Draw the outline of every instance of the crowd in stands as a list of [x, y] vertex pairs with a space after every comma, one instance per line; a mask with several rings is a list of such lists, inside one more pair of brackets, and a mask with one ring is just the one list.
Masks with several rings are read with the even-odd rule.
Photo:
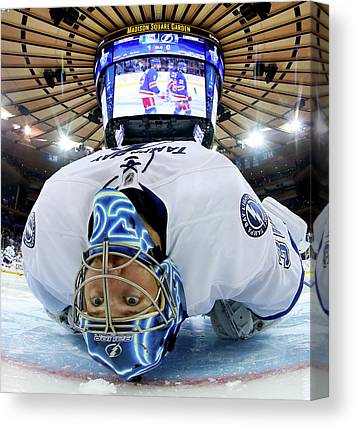
[[261, 175], [263, 176], [257, 177], [256, 177], [253, 172], [251, 175], [247, 174], [246, 173], [246, 178], [251, 186], [255, 189], [269, 184], [281, 179], [285, 178], [289, 178], [293, 177], [296, 172], [296, 168], [292, 167], [293, 168], [288, 168], [285, 170], [274, 173], [267, 176]]
[[22, 176], [28, 180], [35, 180], [39, 182], [44, 183], [49, 176], [50, 175], [52, 175], [46, 170], [42, 171], [38, 171], [31, 169], [27, 168], [21, 160], [17, 159], [12, 156], [8, 154], [2, 154], [2, 161], [6, 162], [10, 165], [17, 169], [17, 170]]
[[13, 210], [15, 210], [18, 214], [28, 215], [33, 205], [33, 201], [26, 198], [26, 194], [27, 192], [25, 188], [21, 186], [19, 190], [19, 195], [18, 192], [18, 185], [8, 185], [2, 182], [1, 193], [1, 204], [2, 210], [7, 212]]
[[[2, 154], [2, 160], [16, 169], [21, 176], [29, 183], [36, 182], [35, 189], [30, 189], [30, 186], [26, 185], [24, 181], [22, 181], [16, 184], [11, 184], [6, 182], [6, 177], [2, 176], [1, 191], [1, 201], [2, 209], [11, 209], [27, 215], [30, 211], [35, 200], [39, 193], [39, 188], [41, 187], [48, 177], [47, 171], [41, 172], [31, 170], [25, 167], [21, 161], [7, 154]], [[30, 192], [31, 194], [31, 198], [27, 197]]]
[[3, 251], [6, 247], [10, 245], [14, 245], [14, 248], [17, 255], [20, 251], [21, 247], [21, 241], [22, 237], [23, 229], [19, 229], [9, 222], [6, 223], [8, 224], [4, 224], [4, 219], [2, 219], [1, 242], [1, 250]]
[[304, 195], [300, 195], [295, 198], [287, 200], [285, 204], [291, 210], [296, 213], [301, 210], [305, 208], [311, 207], [311, 203], [310, 198]]

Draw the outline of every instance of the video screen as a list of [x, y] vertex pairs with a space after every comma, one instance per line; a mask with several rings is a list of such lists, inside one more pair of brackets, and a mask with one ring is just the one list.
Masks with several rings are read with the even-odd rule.
[[95, 72], [94, 70], [95, 78], [95, 84], [97, 85], [99, 77], [101, 72], [107, 65], [111, 64], [113, 60], [112, 57], [112, 48], [110, 47], [106, 49], [102, 49], [100, 58], [97, 59], [95, 66]]
[[179, 58], [150, 56], [149, 57], [127, 60], [116, 63], [115, 76], [113, 118], [149, 114], [168, 114], [192, 116], [206, 118], [206, 104], [205, 64], [200, 61]]

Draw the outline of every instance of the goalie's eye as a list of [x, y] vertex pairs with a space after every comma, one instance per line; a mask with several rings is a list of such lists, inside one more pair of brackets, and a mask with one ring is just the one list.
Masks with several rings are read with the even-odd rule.
[[129, 296], [125, 298], [126, 304], [130, 306], [134, 306], [138, 304], [140, 299], [138, 297], [134, 296]]
[[93, 306], [98, 307], [103, 304], [104, 299], [100, 297], [94, 296], [96, 297], [91, 298], [91, 302]]

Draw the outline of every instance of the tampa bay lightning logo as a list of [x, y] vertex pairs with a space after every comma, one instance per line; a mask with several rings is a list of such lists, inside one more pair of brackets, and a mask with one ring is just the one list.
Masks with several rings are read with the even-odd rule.
[[26, 224], [23, 236], [23, 243], [29, 248], [33, 248], [35, 245], [36, 225], [35, 224], [35, 212], [32, 212], [29, 217]]
[[115, 358], [121, 355], [122, 351], [122, 346], [121, 348], [120, 344], [110, 344], [105, 347], [105, 351], [107, 355], [111, 358]]
[[249, 236], [253, 238], [257, 238], [262, 236], [266, 231], [268, 227], [268, 217], [266, 213], [261, 206], [253, 197], [248, 194], [244, 194], [241, 199], [240, 207], [240, 211], [242, 223], [244, 229]]
[[175, 41], [175, 37], [174, 37], [175, 35], [171, 33], [167, 33], [169, 34], [162, 34], [161, 37], [161, 42], [164, 43], [173, 43]]

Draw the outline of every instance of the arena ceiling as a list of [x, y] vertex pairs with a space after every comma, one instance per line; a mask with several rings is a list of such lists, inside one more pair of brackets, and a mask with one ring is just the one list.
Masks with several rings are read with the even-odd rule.
[[[55, 154], [59, 151], [57, 143], [64, 132], [75, 142], [82, 143], [95, 150], [103, 146], [102, 125], [90, 115], [97, 106], [93, 73], [96, 47], [108, 33], [121, 28], [146, 22], [168, 21], [197, 26], [213, 32], [222, 44], [225, 61], [225, 79], [220, 114], [217, 125], [216, 142], [234, 156], [245, 155], [244, 143], [250, 132], [257, 127], [265, 133], [265, 138], [271, 147], [287, 145], [296, 141], [296, 135], [288, 126], [296, 118], [302, 121], [306, 133], [317, 113], [327, 124], [328, 116], [328, 6], [309, 2], [272, 2], [268, 16], [244, 17], [241, 9], [242, 3], [227, 3], [126, 6], [74, 7], [79, 13], [79, 18], [72, 26], [62, 21], [55, 26], [47, 8], [33, 8], [2, 11], [1, 33], [2, 49], [2, 108], [12, 116], [2, 122], [2, 139], [25, 144], [33, 148]], [[44, 78], [44, 70], [64, 69], [66, 76], [65, 83], [56, 81], [52, 89]], [[267, 71], [262, 75], [256, 76], [256, 62], [263, 64], [270, 73], [271, 81], [266, 81]], [[27, 136], [24, 130], [26, 125], [30, 127]], [[81, 155], [73, 153], [73, 158]]]

